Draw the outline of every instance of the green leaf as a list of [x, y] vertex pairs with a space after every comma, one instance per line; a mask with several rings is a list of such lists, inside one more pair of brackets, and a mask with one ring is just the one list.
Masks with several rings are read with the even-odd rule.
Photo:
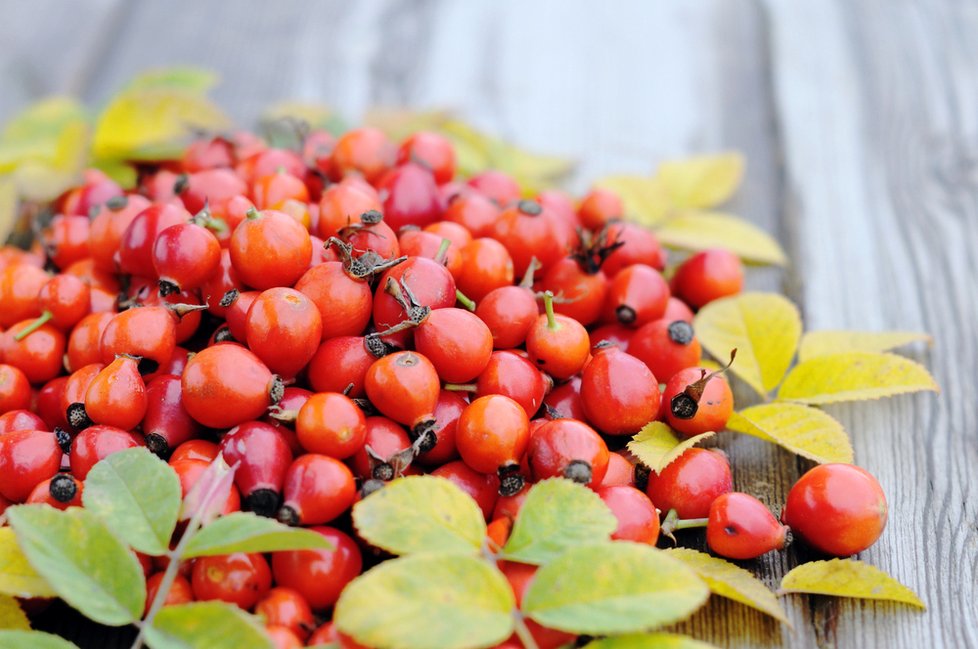
[[62, 599], [92, 620], [110, 626], [120, 626], [140, 619], [144, 610], [146, 592], [144, 576], [137, 558], [100, 520], [94, 513], [82, 508], [70, 508], [63, 512], [47, 506], [30, 505], [11, 507], [6, 513], [22, 550], [38, 573], [45, 578]]
[[687, 450], [702, 441], [716, 434], [712, 431], [700, 434], [687, 439], [683, 439], [665, 423], [653, 421], [642, 428], [627, 445], [628, 450], [639, 460], [655, 472], [659, 473]]
[[794, 356], [802, 330], [801, 319], [797, 307], [783, 296], [772, 293], [750, 292], [713, 301], [703, 307], [695, 316], [694, 327], [701, 343], [715, 358], [727, 359], [732, 349], [737, 349], [737, 357], [730, 369], [761, 395], [766, 395], [780, 383]]
[[516, 520], [511, 534], [503, 550], [503, 557], [509, 560], [532, 564], [544, 564], [558, 556], [571, 547], [607, 540], [617, 527], [617, 519], [595, 492], [584, 486], [562, 478], [553, 478], [539, 482], [531, 488]]
[[334, 621], [340, 631], [351, 636], [359, 643], [380, 649], [461, 649], [492, 646], [509, 637], [513, 628], [511, 612], [515, 606], [513, 591], [501, 573], [481, 559], [457, 554], [444, 555], [422, 554], [387, 561], [354, 580], [345, 588], [335, 608]]
[[188, 66], [175, 66], [148, 70], [141, 73], [132, 79], [123, 89], [127, 91], [171, 88], [204, 94], [218, 83], [219, 78], [215, 71]]
[[724, 248], [737, 255], [745, 261], [762, 264], [787, 265], [787, 258], [779, 243], [768, 233], [749, 222], [734, 216], [715, 212], [682, 212], [665, 221], [656, 230], [656, 235], [663, 244], [673, 247], [693, 251], [699, 251], [712, 248]]
[[57, 594], [42, 576], [38, 574], [30, 564], [17, 542], [13, 529], [9, 527], [0, 527], [0, 593], [17, 597], [29, 598], [34, 597], [53, 597]]
[[73, 99], [65, 97], [53, 97], [34, 104], [9, 121], [0, 136], [0, 173], [11, 171], [26, 160], [42, 161], [56, 167], [63, 150], [63, 135], [70, 130], [87, 124], [88, 116], [83, 106]]
[[217, 519], [197, 532], [189, 541], [184, 552], [184, 558], [189, 558], [230, 554], [235, 552], [262, 553], [288, 550], [317, 549], [334, 550], [333, 545], [321, 535], [310, 530], [288, 527], [271, 519], [244, 512], [236, 512]]
[[37, 631], [15, 631], [5, 630], [0, 632], [0, 649], [79, 649], [76, 645], [55, 635]]
[[524, 597], [522, 611], [541, 625], [573, 633], [599, 635], [639, 632], [683, 620], [703, 605], [709, 594], [707, 586], [690, 568], [664, 552], [643, 544], [618, 541], [573, 548], [538, 570]]
[[825, 561], [816, 561], [799, 565], [784, 576], [779, 593], [803, 593], [900, 602], [924, 609], [927, 607], [911, 589], [905, 586], [878, 568], [856, 560], [848, 559], [834, 559]]
[[236, 606], [221, 602], [211, 601], [163, 607], [146, 630], [146, 641], [152, 649], [273, 649], [273, 643], [265, 633], [257, 618], [246, 613]]
[[611, 637], [595, 640], [585, 645], [584, 649], [715, 649], [713, 645], [683, 635], [661, 632], [652, 632], [654, 633], [628, 635]]
[[805, 361], [815, 357], [836, 354], [849, 351], [884, 352], [915, 342], [924, 341], [929, 344], [933, 341], [928, 334], [918, 332], [900, 331], [868, 332], [860, 331], [826, 330], [806, 333], [802, 338], [799, 349], [799, 361]]
[[728, 200], [738, 188], [743, 177], [745, 165], [744, 155], [734, 152], [695, 156], [683, 159], [666, 161], [659, 166], [656, 176], [666, 189], [673, 205], [683, 208], [706, 208], [713, 207]]
[[12, 175], [8, 174], [0, 174], [0, 245], [6, 243], [11, 232], [14, 228], [17, 221], [19, 204], [16, 184]]
[[135, 549], [148, 555], [157, 556], [166, 554], [176, 524], [181, 502], [181, 487], [175, 472], [162, 460], [146, 449], [139, 447], [113, 454], [98, 462], [86, 477], [83, 501], [86, 508], [100, 517], [115, 534]]
[[22, 609], [17, 599], [8, 595], [4, 595], [0, 594], [0, 629], [23, 630], [30, 630], [30, 623], [26, 615]]
[[712, 593], [728, 598], [769, 615], [783, 623], [791, 626], [784, 610], [774, 593], [748, 571], [729, 562], [692, 549], [682, 548], [673, 548], [665, 551], [671, 556], [678, 559], [697, 572], [706, 583]]
[[940, 391], [931, 374], [921, 365], [904, 357], [889, 353], [857, 352], [848, 352], [825, 356], [819, 356], [800, 363], [787, 375], [778, 393], [778, 399], [811, 404], [824, 404], [851, 401], [869, 400], [921, 391]]
[[124, 162], [116, 160], [109, 160], [103, 159], [94, 161], [93, 166], [103, 172], [124, 189], [128, 190], [136, 188], [138, 181], [138, 172], [134, 166]]
[[395, 554], [403, 555], [426, 552], [453, 553], [477, 553], [485, 540], [486, 528], [484, 517], [474, 500], [448, 480], [433, 476], [409, 476], [392, 481], [389, 485], [357, 503], [353, 508], [353, 521], [359, 534], [372, 544]]
[[853, 463], [853, 451], [849, 438], [842, 424], [825, 412], [800, 404], [777, 402], [753, 406], [732, 414], [727, 423], [728, 429], [754, 436], [779, 445], [790, 451], [819, 463]]

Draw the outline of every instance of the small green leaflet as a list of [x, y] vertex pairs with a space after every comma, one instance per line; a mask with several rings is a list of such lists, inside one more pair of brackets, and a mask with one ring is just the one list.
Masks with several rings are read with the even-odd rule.
[[37, 631], [22, 631], [0, 630], [0, 649], [79, 649], [76, 645], [55, 635]]
[[146, 631], [146, 641], [152, 649], [273, 649], [273, 642], [264, 632], [257, 618], [246, 613], [236, 606], [220, 602], [196, 602], [187, 604], [163, 607]]
[[510, 537], [503, 550], [503, 557], [509, 560], [533, 564], [543, 564], [558, 556], [570, 547], [607, 540], [618, 524], [615, 517], [593, 490], [563, 478], [554, 478], [539, 482], [531, 488], [516, 520]]
[[713, 436], [715, 432], [708, 432], [685, 439], [683, 439], [665, 423], [653, 421], [642, 428], [627, 445], [628, 450], [644, 464], [658, 474], [687, 450], [701, 441]]
[[0, 593], [18, 597], [53, 597], [57, 594], [46, 581], [34, 569], [18, 545], [14, 531], [9, 527], [0, 527]]
[[149, 555], [158, 556], [166, 553], [176, 524], [181, 502], [181, 490], [179, 481], [173, 470], [163, 461], [146, 449], [139, 447], [125, 450], [111, 455], [97, 463], [86, 478], [83, 499], [85, 508], [99, 516], [116, 535], [135, 549]]
[[321, 535], [311, 530], [287, 527], [276, 521], [245, 512], [236, 512], [217, 519], [196, 533], [189, 541], [183, 554], [185, 558], [231, 554], [235, 552], [262, 553], [288, 550], [311, 549], [334, 549], [333, 545]]
[[357, 503], [352, 512], [353, 520], [358, 532], [372, 544], [395, 554], [404, 555], [425, 552], [474, 554], [479, 551], [485, 538], [486, 528], [484, 517], [475, 501], [448, 480], [433, 476], [410, 476], [395, 480], [385, 487]]
[[880, 569], [857, 560], [847, 559], [834, 559], [830, 560], [810, 562], [797, 566], [783, 577], [779, 594], [792, 593], [803, 593], [900, 602], [926, 610], [925, 605], [914, 592]]
[[27, 505], [7, 509], [8, 518], [16, 533], [18, 542], [31, 564], [66, 602], [94, 621], [111, 626], [119, 626], [140, 620], [144, 609], [146, 593], [144, 576], [137, 558], [93, 513], [81, 508], [71, 508], [63, 512], [47, 506]]
[[620, 541], [574, 547], [538, 570], [525, 595], [522, 608], [525, 615], [545, 626], [577, 634], [605, 635], [640, 632], [683, 620], [703, 605], [709, 596], [709, 590], [701, 578], [691, 569], [666, 553], [647, 545]]
[[715, 649], [713, 645], [693, 639], [687, 636], [662, 632], [653, 632], [653, 633], [618, 636], [599, 639], [585, 645], [584, 649]]
[[362, 644], [385, 649], [463, 649], [492, 646], [507, 638], [513, 630], [512, 610], [515, 606], [514, 595], [505, 577], [482, 559], [459, 554], [419, 554], [384, 562], [351, 582], [344, 590], [335, 608], [334, 619], [338, 629]]

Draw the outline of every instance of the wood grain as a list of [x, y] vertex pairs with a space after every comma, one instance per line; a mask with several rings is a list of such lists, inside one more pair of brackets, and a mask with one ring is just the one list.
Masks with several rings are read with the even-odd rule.
[[[470, 122], [531, 148], [579, 159], [575, 191], [604, 174], [649, 171], [662, 159], [721, 149], [740, 149], [750, 161], [745, 184], [730, 208], [778, 236], [794, 263], [787, 271], [751, 269], [749, 287], [783, 291], [799, 303], [809, 328], [920, 329], [935, 335], [933, 349], [915, 349], [913, 355], [933, 369], [945, 392], [830, 409], [852, 434], [858, 462], [878, 475], [892, 503], [890, 525], [882, 540], [862, 557], [914, 588], [931, 607], [924, 615], [893, 605], [793, 596], [785, 600], [794, 631], [738, 604], [718, 599], [678, 629], [721, 646], [863, 647], [978, 646], [975, 581], [978, 576], [978, 486], [970, 475], [978, 463], [978, 415], [971, 386], [978, 361], [978, 261], [978, 38], [978, 8], [949, 1], [922, 6], [873, 0], [852, 5], [841, 0], [715, 0], [596, 3], [579, 0], [377, 0], [360, 3], [240, 0], [234, 3], [95, 0], [73, 3], [0, 0], [0, 71], [11, 90], [0, 94], [0, 120], [45, 93], [70, 92], [97, 106], [136, 71], [161, 64], [188, 63], [214, 68], [224, 79], [215, 96], [243, 125], [253, 124], [264, 105], [289, 98], [325, 102], [355, 120], [373, 105], [455, 108]], [[777, 511], [792, 483], [810, 464], [751, 437], [726, 435], [717, 443], [733, 457], [737, 488], [756, 494]], [[46, 628], [72, 632], [82, 646], [126, 646], [128, 636], [86, 625], [62, 607], [43, 618]], [[799, 545], [746, 565], [775, 588], [783, 573], [809, 556]]]

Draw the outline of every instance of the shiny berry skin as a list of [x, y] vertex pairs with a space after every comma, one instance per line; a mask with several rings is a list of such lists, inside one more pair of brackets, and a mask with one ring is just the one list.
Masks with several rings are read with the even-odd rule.
[[583, 227], [593, 231], [598, 231], [610, 221], [623, 219], [624, 213], [624, 206], [620, 196], [614, 192], [603, 188], [594, 188], [583, 197], [577, 209], [577, 213]]
[[388, 481], [404, 470], [403, 463], [397, 460], [398, 454], [411, 446], [411, 440], [403, 427], [387, 417], [379, 416], [366, 417], [366, 432], [364, 446], [354, 454], [349, 463], [356, 476], [362, 480], [377, 479]]
[[493, 344], [496, 349], [509, 349], [523, 345], [530, 330], [538, 320], [539, 313], [535, 296], [531, 290], [520, 286], [504, 286], [491, 291], [478, 303], [475, 314], [489, 327], [493, 340]]
[[86, 316], [75, 326], [69, 337], [67, 347], [67, 367], [69, 371], [75, 371], [86, 365], [101, 361], [101, 337], [109, 322], [115, 317], [114, 313], [102, 312], [104, 313], [93, 313]]
[[396, 148], [383, 132], [378, 129], [369, 127], [361, 127], [346, 132], [338, 139], [332, 154], [332, 164], [335, 171], [341, 176], [356, 173], [362, 175], [369, 183], [375, 183], [394, 163], [397, 155]]
[[516, 180], [506, 173], [496, 170], [489, 169], [472, 177], [467, 181], [467, 185], [475, 189], [502, 207], [506, 207], [519, 199], [521, 190]]
[[607, 470], [609, 454], [605, 441], [588, 425], [580, 421], [569, 419], [557, 419], [546, 423], [532, 433], [528, 444], [527, 455], [534, 480], [540, 480], [552, 477], [564, 477], [591, 487], [595, 487], [600, 484]]
[[[483, 473], [493, 473], [501, 470], [517, 469], [525, 453], [529, 439], [529, 421], [523, 408], [510, 398], [500, 395], [489, 395], [475, 400], [462, 411], [456, 428], [456, 444], [463, 461], [472, 468]], [[522, 485], [520, 480], [520, 485], [513, 489], [514, 494]]]
[[679, 320], [684, 321], [692, 325], [694, 318], [694, 313], [685, 302], [674, 296], [668, 299], [666, 310], [661, 319], [671, 322]]
[[430, 473], [433, 475], [447, 479], [475, 500], [488, 521], [499, 498], [500, 481], [495, 472], [485, 473], [477, 471], [461, 460], [445, 464]]
[[672, 279], [672, 288], [675, 294], [690, 306], [697, 309], [714, 300], [739, 293], [743, 286], [743, 266], [738, 257], [729, 251], [722, 249], [712, 249], [695, 254], [683, 262], [677, 269]]
[[432, 413], [436, 404], [441, 387], [436, 369], [426, 357], [415, 352], [404, 351], [388, 355], [375, 361], [368, 371], [365, 380], [366, 393], [371, 402], [381, 413], [399, 423], [409, 426], [414, 426], [424, 421], [432, 419]]
[[180, 376], [173, 374], [164, 374], [155, 377], [146, 384], [146, 411], [142, 423], [142, 431], [145, 437], [147, 447], [161, 457], [166, 458], [173, 449], [196, 436], [200, 431], [200, 426], [187, 412], [183, 404], [181, 381]]
[[366, 424], [363, 412], [348, 396], [334, 392], [313, 394], [300, 409], [295, 424], [299, 443], [307, 452], [325, 455], [338, 459], [346, 459], [358, 451], [364, 445], [366, 434]]
[[566, 242], [562, 236], [562, 231], [553, 213], [545, 210], [537, 202], [524, 200], [502, 212], [493, 226], [491, 236], [504, 245], [512, 258], [515, 275], [522, 276], [526, 271], [533, 257], [537, 258], [543, 273], [566, 254]]
[[232, 234], [229, 246], [231, 261], [238, 275], [245, 284], [259, 290], [277, 287], [291, 287], [308, 269], [312, 256], [312, 244], [309, 234], [303, 226], [288, 214], [273, 210], [250, 211], [246, 219], [236, 227]]
[[40, 290], [51, 278], [43, 269], [31, 265], [21, 264], [15, 264], [0, 269], [0, 304], [4, 305], [0, 312], [0, 327], [8, 327], [19, 321], [32, 319], [40, 315], [40, 311], [37, 299]]
[[604, 433], [612, 435], [627, 435], [635, 433], [648, 423], [656, 418], [659, 409], [660, 397], [658, 381], [646, 365], [636, 358], [614, 346], [597, 349], [591, 361], [584, 369], [581, 376], [581, 399], [587, 420]]
[[88, 284], [74, 275], [62, 274], [54, 277], [41, 288], [38, 294], [38, 304], [41, 311], [51, 313], [51, 324], [63, 331], [68, 331], [91, 311], [91, 290]]
[[589, 326], [598, 320], [605, 301], [608, 288], [608, 278], [597, 266], [590, 268], [576, 258], [567, 257], [558, 261], [547, 271], [542, 280], [542, 287], [560, 298], [554, 302], [554, 311], [579, 321], [582, 325]]
[[153, 252], [155, 242], [160, 233], [169, 227], [185, 223], [191, 218], [191, 214], [181, 207], [172, 204], [156, 203], [137, 215], [129, 224], [122, 236], [118, 252], [120, 270], [124, 273], [149, 278], [157, 278]]
[[234, 604], [245, 610], [250, 610], [267, 594], [271, 587], [272, 575], [267, 562], [261, 554], [253, 553], [235, 553], [226, 555], [199, 557], [194, 563], [191, 583], [196, 599], [200, 601], [218, 600]]
[[[733, 397], [732, 392], [725, 378], [720, 375], [714, 375], [710, 379], [710, 373], [702, 368], [692, 367], [683, 370], [672, 376], [667, 383], [662, 397], [666, 404], [666, 421], [673, 428], [685, 436], [690, 437], [710, 431], [722, 431], [733, 410]], [[703, 379], [707, 379], [699, 397], [691, 394]]]
[[50, 324], [44, 324], [17, 340], [18, 334], [32, 328], [33, 321], [22, 321], [15, 324], [7, 331], [0, 335], [5, 339], [2, 345], [4, 362], [21, 370], [28, 380], [33, 384], [43, 384], [57, 376], [61, 373], [66, 344], [65, 334]]
[[644, 264], [634, 264], [623, 269], [615, 275], [609, 284], [603, 310], [604, 321], [617, 321], [624, 325], [636, 328], [662, 317], [668, 304], [670, 293], [669, 286], [658, 270]]
[[503, 245], [494, 239], [482, 237], [474, 239], [461, 249], [461, 271], [455, 276], [458, 290], [478, 304], [493, 290], [511, 285], [514, 279], [513, 261], [509, 253]]
[[296, 459], [286, 472], [283, 490], [283, 505], [278, 514], [278, 519], [282, 522], [291, 525], [320, 525], [331, 521], [351, 507], [356, 497], [356, 488], [353, 475], [347, 466], [335, 458], [317, 454], [309, 453]]
[[201, 424], [214, 428], [229, 428], [238, 424], [261, 417], [281, 396], [282, 383], [252, 352], [237, 345], [223, 344], [206, 348], [197, 354], [188, 362], [181, 379], [184, 405], [190, 415]]
[[[181, 486], [182, 497], [185, 498], [210, 465], [213, 459], [197, 458], [192, 457], [190, 453], [178, 455], [175, 452], [174, 456], [182, 459], [175, 459], [171, 457], [169, 465], [177, 475]], [[238, 489], [232, 485], [220, 514], [225, 515], [241, 510], [241, 498]]]
[[373, 316], [375, 327], [381, 332], [408, 319], [408, 315], [387, 288], [389, 284], [396, 283], [406, 297], [413, 296], [418, 305], [436, 309], [454, 307], [456, 303], [456, 287], [455, 280], [444, 266], [433, 260], [422, 257], [414, 257], [386, 271], [380, 278], [374, 295], [373, 306]]
[[287, 471], [292, 462], [292, 451], [285, 433], [280, 428], [263, 422], [253, 421], [240, 424], [227, 432], [221, 440], [220, 449], [224, 459], [231, 466], [238, 465], [233, 480], [241, 494], [243, 508], [262, 516], [272, 517], [276, 514], [281, 503], [281, 496]]
[[11, 365], [5, 364], [0, 364], [0, 413], [6, 413], [17, 410], [26, 410], [31, 405], [31, 388], [29, 380], [22, 370]]
[[653, 232], [637, 224], [625, 222], [614, 222], [605, 227], [605, 238], [609, 243], [618, 242], [625, 242], [606, 258], [602, 265], [602, 269], [608, 277], [612, 278], [625, 268], [634, 264], [644, 264], [661, 271], [665, 266], [666, 255]]
[[723, 454], [715, 451], [697, 448], [691, 448], [663, 469], [661, 473], [651, 472], [648, 479], [647, 495], [663, 513], [675, 508], [679, 517], [683, 519], [696, 518], [707, 518], [712, 501], [723, 494], [732, 491], [733, 482], [729, 462]]
[[264, 618], [266, 625], [286, 627], [300, 638], [305, 638], [315, 626], [313, 614], [308, 604], [303, 596], [293, 589], [284, 587], [276, 587], [271, 589], [255, 607], [255, 614]]
[[182, 460], [200, 460], [209, 463], [213, 461], [221, 451], [219, 445], [209, 441], [201, 439], [194, 439], [183, 443], [174, 449], [169, 459], [171, 465]]
[[632, 463], [619, 452], [611, 452], [609, 458], [608, 469], [600, 485], [601, 488], [616, 486], [635, 486], [635, 468]]
[[85, 409], [84, 404], [89, 387], [105, 366], [100, 363], [92, 363], [78, 369], [68, 377], [61, 395], [61, 411], [72, 430], [78, 431], [92, 424]]
[[302, 179], [282, 170], [261, 177], [253, 184], [252, 191], [256, 206], [260, 209], [274, 209], [281, 210], [286, 202], [291, 200], [306, 203], [310, 201], [309, 191]]
[[44, 430], [47, 426], [45, 422], [41, 417], [26, 409], [6, 410], [0, 417], [0, 435], [16, 430]]
[[396, 232], [402, 227], [412, 225], [423, 227], [438, 220], [442, 211], [439, 193], [432, 171], [418, 164], [408, 163], [398, 167], [385, 175], [378, 187], [382, 194], [386, 193], [383, 210], [386, 223]]
[[92, 209], [109, 201], [114, 198], [121, 197], [123, 192], [119, 185], [110, 179], [103, 173], [95, 169], [85, 169], [84, 174], [84, 184], [67, 192], [60, 200], [62, 213], [70, 215], [87, 216]]
[[333, 545], [333, 549], [301, 550], [277, 552], [272, 554], [272, 569], [277, 585], [290, 588], [298, 592], [308, 603], [313, 610], [318, 611], [334, 606], [344, 586], [360, 574], [362, 567], [362, 558], [360, 550], [355, 541], [346, 534], [332, 527], [314, 527], [310, 529], [320, 534]]
[[792, 532], [818, 551], [830, 555], [844, 557], [859, 553], [873, 545], [882, 533], [888, 519], [888, 508], [885, 496], [877, 480], [862, 468], [846, 464], [823, 464], [810, 469], [791, 487], [780, 519], [791, 528]]
[[[176, 319], [166, 307], [158, 306], [148, 306], [129, 309], [116, 315], [107, 323], [100, 339], [101, 361], [106, 364], [111, 363], [117, 355], [126, 354], [141, 358], [141, 368], [153, 369], [170, 361], [176, 345]], [[155, 363], [156, 367], [149, 366], [150, 362]]]
[[350, 276], [346, 271], [343, 263], [336, 261], [317, 265], [305, 272], [295, 285], [295, 289], [308, 297], [316, 306], [321, 317], [322, 339], [326, 340], [338, 336], [355, 336], [361, 334], [370, 322], [372, 305], [372, 291], [367, 281]]
[[324, 341], [311, 359], [306, 372], [308, 381], [316, 392], [343, 392], [349, 388], [348, 397], [359, 398], [365, 394], [365, 379], [367, 372], [377, 357], [368, 350], [365, 337], [360, 336], [338, 336]]
[[443, 217], [448, 221], [462, 225], [471, 233], [473, 237], [479, 238], [491, 236], [495, 222], [501, 212], [499, 205], [488, 197], [478, 193], [458, 195], [451, 200]]
[[139, 373], [136, 360], [126, 356], [119, 356], [99, 372], [89, 386], [85, 398], [85, 409], [88, 416], [93, 422], [126, 430], [134, 429], [142, 420], [147, 410], [146, 387]]
[[453, 383], [462, 383], [475, 379], [485, 368], [489, 362], [493, 346], [492, 335], [489, 329], [478, 316], [467, 310], [455, 308], [445, 308], [431, 311], [423, 323], [415, 329], [414, 338], [415, 349], [431, 361], [442, 381]]
[[710, 507], [706, 532], [707, 544], [714, 553], [730, 559], [742, 560], [753, 559], [773, 550], [782, 549], [785, 543], [786, 528], [780, 524], [764, 504], [754, 497], [744, 493], [732, 492], [717, 497]]
[[102, 271], [114, 273], [119, 271], [118, 262], [118, 253], [121, 241], [129, 226], [136, 217], [151, 206], [151, 202], [141, 195], [130, 195], [118, 203], [106, 204], [101, 207], [91, 223], [88, 244], [90, 253], [96, 268]]
[[341, 229], [361, 222], [361, 215], [370, 211], [382, 211], [382, 204], [375, 191], [371, 188], [348, 182], [341, 182], [328, 188], [324, 191], [319, 204], [320, 209], [317, 230], [318, 235], [325, 240], [338, 234]]
[[34, 430], [10, 431], [0, 436], [0, 496], [15, 503], [24, 502], [38, 484], [57, 474], [61, 464], [62, 452], [53, 433]]
[[[191, 603], [194, 599], [194, 594], [190, 582], [185, 576], [178, 574], [175, 578], [168, 592], [163, 607]], [[147, 578], [146, 584], [147, 592], [146, 607], [144, 611], [144, 615], [148, 614], [149, 609], [152, 605], [164, 576], [164, 572], [157, 572]]]
[[557, 379], [566, 379], [580, 372], [586, 363], [590, 353], [590, 342], [588, 333], [581, 323], [573, 318], [553, 313], [553, 296], [548, 292], [545, 297], [546, 313], [539, 316], [527, 335], [526, 348], [530, 358], [540, 370]]
[[437, 466], [458, 458], [456, 437], [458, 420], [462, 412], [468, 405], [465, 399], [456, 392], [442, 389], [440, 393], [433, 414], [435, 421], [433, 432], [436, 439], [434, 447], [418, 456], [415, 460], [426, 466]]
[[552, 389], [544, 399], [548, 418], [568, 418], [582, 420], [586, 419], [581, 393], [581, 376], [575, 376], [564, 383]]
[[645, 493], [631, 486], [610, 486], [597, 488], [597, 494], [611, 510], [618, 522], [617, 528], [612, 534], [612, 540], [624, 540], [655, 545], [659, 534], [659, 515], [654, 505]]
[[642, 360], [656, 377], [666, 381], [682, 370], [699, 364], [702, 356], [701, 347], [690, 324], [683, 320], [670, 321], [664, 318], [646, 324], [638, 329], [629, 340], [627, 346], [628, 353]]
[[168, 293], [197, 288], [203, 285], [216, 271], [220, 265], [221, 255], [221, 246], [214, 234], [203, 226], [193, 222], [189, 222], [172, 226], [160, 232], [153, 245], [152, 252], [153, 265], [160, 280], [161, 289]]
[[401, 164], [413, 162], [425, 167], [430, 170], [438, 184], [443, 184], [452, 180], [455, 173], [455, 152], [452, 144], [447, 138], [437, 133], [420, 131], [413, 134], [403, 141], [397, 152], [397, 162]]
[[84, 484], [68, 473], [60, 473], [38, 484], [26, 500], [26, 504], [46, 504], [63, 511], [69, 507], [81, 507]]
[[222, 297], [221, 302], [226, 305], [225, 310], [225, 315], [228, 331], [235, 341], [245, 342], [247, 335], [247, 317], [251, 306], [262, 292], [258, 291], [234, 291]]
[[80, 480], [84, 480], [93, 466], [103, 459], [117, 452], [145, 445], [144, 441], [140, 435], [121, 429], [104, 425], [95, 425], [87, 428], [79, 433], [72, 441], [70, 455], [70, 465], [72, 474]]
[[532, 417], [539, 410], [548, 389], [547, 379], [530, 361], [512, 350], [494, 351], [486, 368], [478, 378], [476, 384], [477, 390], [476, 394], [481, 397], [490, 394], [500, 394], [512, 398], [524, 408], [528, 417]]
[[293, 377], [306, 366], [318, 348], [321, 341], [322, 325], [320, 313], [315, 304], [304, 294], [294, 289], [280, 287], [265, 290], [254, 300], [248, 311], [245, 324], [247, 346], [273, 371], [286, 377]]

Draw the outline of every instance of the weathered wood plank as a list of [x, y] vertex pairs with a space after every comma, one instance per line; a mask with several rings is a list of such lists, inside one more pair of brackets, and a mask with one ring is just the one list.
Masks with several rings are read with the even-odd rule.
[[978, 646], [978, 609], [975, 605], [976, 557], [976, 482], [970, 476], [978, 462], [978, 415], [969, 404], [978, 347], [973, 327], [977, 315], [975, 249], [978, 238], [974, 164], [978, 117], [978, 84], [975, 6], [933, 2], [925, 9], [902, 3], [771, 2], [774, 66], [789, 188], [786, 216], [807, 323], [814, 328], [917, 328], [934, 334], [934, 348], [917, 354], [934, 372], [945, 393], [833, 409], [853, 435], [858, 462], [877, 474], [891, 501], [890, 525], [880, 542], [863, 557], [916, 589], [932, 609], [924, 615], [897, 606], [815, 602], [815, 619], [822, 644], [842, 646]]

